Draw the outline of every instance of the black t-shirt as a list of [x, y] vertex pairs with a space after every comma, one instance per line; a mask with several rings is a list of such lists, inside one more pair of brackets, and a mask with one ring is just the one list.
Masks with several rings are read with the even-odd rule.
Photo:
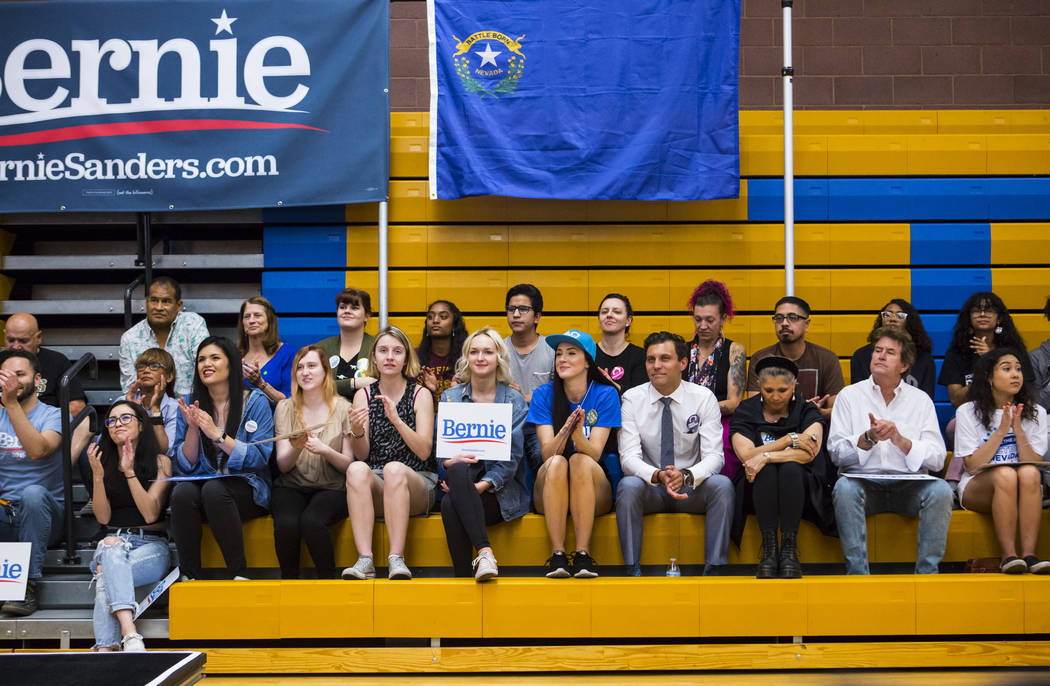
[[[921, 389], [933, 400], [936, 384], [936, 369], [932, 355], [927, 352], [918, 352], [916, 361], [904, 375], [905, 383]], [[850, 379], [851, 384], [861, 381], [870, 377], [870, 370], [873, 348], [872, 343], [857, 349], [851, 358], [850, 367], [851, 372]]]
[[[37, 355], [40, 365], [40, 371], [44, 386], [44, 391], [38, 395], [40, 402], [55, 407], [59, 407], [58, 392], [59, 383], [63, 373], [73, 365], [64, 355], [56, 351], [41, 347]], [[73, 378], [70, 383], [70, 400], [86, 400], [86, 397], [77, 379]]]
[[[972, 350], [962, 354], [956, 349], [951, 347], [946, 351], [940, 374], [937, 380], [938, 385], [948, 386], [954, 384], [968, 386], [972, 380], [973, 370], [978, 357]], [[1030, 383], [1034, 382], [1035, 377], [1027, 351], [1018, 350], [1024, 380]]]
[[647, 382], [648, 378], [645, 366], [645, 350], [633, 344], [628, 344], [624, 351], [615, 356], [610, 356], [603, 351], [599, 345], [597, 349], [595, 363], [601, 368], [606, 370], [614, 381], [619, 385], [621, 394], [629, 389]]

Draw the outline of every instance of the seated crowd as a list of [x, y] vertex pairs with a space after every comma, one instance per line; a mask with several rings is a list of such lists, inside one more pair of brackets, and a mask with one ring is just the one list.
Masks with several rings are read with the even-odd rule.
[[[542, 295], [532, 284], [517, 284], [506, 293], [507, 338], [486, 325], [471, 332], [455, 303], [438, 299], [427, 310], [423, 338], [416, 348], [396, 326], [365, 334], [372, 308], [369, 293], [349, 288], [335, 296], [339, 334], [295, 351], [280, 340], [275, 309], [264, 297], [250, 297], [241, 307], [237, 342], [210, 335], [203, 317], [183, 310], [179, 284], [162, 276], [149, 287], [146, 319], [123, 334], [119, 348], [123, 398], [108, 408], [97, 440], [82, 422], [72, 440], [98, 522], [108, 528], [91, 564], [96, 583], [96, 649], [143, 649], [132, 619], [135, 586], [157, 581], [171, 568], [164, 516], [168, 508], [183, 581], [200, 577], [203, 524], [209, 524], [232, 579], [248, 577], [242, 523], [271, 513], [281, 578], [300, 577], [300, 545], [305, 542], [319, 578], [371, 579], [378, 573], [372, 547], [375, 518], [382, 517], [389, 540], [388, 578], [411, 579], [405, 548], [411, 517], [440, 511], [455, 575], [485, 581], [500, 574], [487, 529], [534, 511], [544, 517], [551, 550], [544, 572], [549, 578], [599, 576], [589, 547], [596, 517], [614, 511], [627, 575], [640, 575], [646, 513], [705, 513], [704, 575], [717, 575], [727, 563], [730, 542], [740, 544], [747, 514], [755, 514], [762, 537], [756, 577], [800, 578], [797, 532], [803, 517], [841, 542], [848, 574], [868, 574], [866, 516], [887, 511], [919, 518], [915, 573], [936, 573], [943, 554], [953, 505], [991, 515], [1005, 573], [1049, 573], [1050, 563], [1035, 557], [1043, 494], [1042, 462], [1048, 446], [1046, 404], [1050, 398], [1050, 341], [1029, 355], [1004, 303], [993, 293], [974, 293], [961, 309], [939, 378], [957, 412], [948, 433], [956, 448], [950, 464], [932, 399], [935, 383], [931, 341], [914, 306], [895, 298], [877, 313], [867, 342], [851, 359], [851, 385], [846, 387], [836, 353], [806, 340], [811, 308], [800, 298], [786, 295], [773, 308], [775, 343], [750, 355], [722, 332], [734, 313], [731, 294], [720, 281], [702, 282], [687, 301], [696, 326], [691, 341], [665, 331], [649, 333], [640, 347], [627, 341], [634, 314], [627, 295], [609, 293], [598, 305], [600, 341], [579, 330], [541, 336]], [[69, 360], [41, 346], [43, 335], [31, 314], [10, 316], [0, 366], [0, 539], [32, 543], [27, 599], [3, 604], [4, 613], [32, 614], [46, 547], [59, 539], [64, 487], [59, 449], [62, 411], [75, 414], [84, 407], [84, 394], [74, 385], [70, 406], [59, 410], [55, 391]], [[486, 460], [465, 452], [436, 456], [435, 421], [441, 403], [498, 403], [510, 405], [509, 460]], [[349, 518], [358, 557], [353, 567], [337, 570], [330, 526]], [[565, 546], [570, 515], [576, 546]]]

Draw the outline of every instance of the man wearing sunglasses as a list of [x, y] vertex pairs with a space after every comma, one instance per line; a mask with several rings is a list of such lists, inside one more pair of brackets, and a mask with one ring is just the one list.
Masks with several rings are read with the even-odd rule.
[[22, 616], [31, 615], [38, 607], [35, 582], [41, 577], [46, 549], [49, 543], [56, 542], [61, 533], [61, 519], [63, 508], [63, 475], [60, 451], [61, 413], [59, 409], [39, 401], [35, 391], [41, 379], [37, 357], [28, 351], [7, 349], [0, 352], [0, 447], [0, 542], [28, 542], [32, 545], [25, 600], [4, 602], [2, 612]]
[[749, 395], [759, 391], [758, 379], [753, 370], [759, 361], [770, 356], [784, 357], [795, 362], [799, 370], [796, 389], [798, 396], [816, 404], [825, 420], [829, 420], [835, 398], [845, 385], [838, 357], [833, 351], [805, 340], [810, 321], [810, 308], [807, 302], [795, 296], [786, 296], [777, 301], [772, 319], [778, 343], [753, 353], [750, 361], [747, 388]]

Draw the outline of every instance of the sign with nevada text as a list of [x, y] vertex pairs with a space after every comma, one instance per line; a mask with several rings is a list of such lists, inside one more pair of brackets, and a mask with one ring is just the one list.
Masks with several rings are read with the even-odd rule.
[[251, 208], [381, 201], [387, 197], [389, 157], [389, 6], [375, 0], [218, 0], [61, 0], [0, 3], [0, 212], [41, 211], [151, 211]]
[[31, 549], [31, 543], [0, 543], [0, 601], [22, 601], [25, 597], [28, 578]]
[[511, 457], [512, 404], [507, 403], [439, 402], [436, 439], [436, 458], [448, 459], [458, 454], [472, 454], [480, 460], [509, 461]]

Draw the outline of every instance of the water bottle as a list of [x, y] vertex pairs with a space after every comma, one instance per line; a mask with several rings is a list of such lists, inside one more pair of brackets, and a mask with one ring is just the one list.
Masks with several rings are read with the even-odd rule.
[[666, 576], [671, 577], [681, 577], [681, 571], [677, 564], [676, 558], [671, 557], [670, 560], [670, 565], [666, 572]]

